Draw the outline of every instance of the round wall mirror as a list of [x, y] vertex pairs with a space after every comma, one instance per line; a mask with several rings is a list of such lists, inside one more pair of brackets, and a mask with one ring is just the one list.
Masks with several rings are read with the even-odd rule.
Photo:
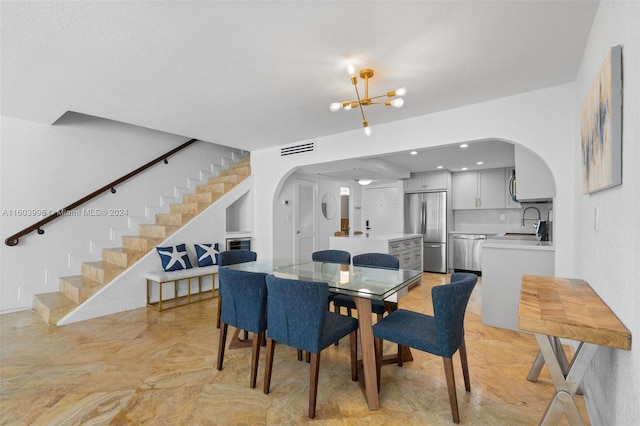
[[327, 193], [323, 197], [321, 201], [321, 208], [323, 216], [327, 219], [332, 219], [335, 217], [337, 210], [337, 205], [336, 200], [333, 194]]

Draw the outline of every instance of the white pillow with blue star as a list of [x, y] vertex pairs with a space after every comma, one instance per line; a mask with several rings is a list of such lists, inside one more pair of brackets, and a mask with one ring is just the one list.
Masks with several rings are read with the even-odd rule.
[[180, 245], [165, 247], [156, 247], [156, 248], [161, 260], [164, 271], [173, 271], [193, 268], [192, 267], [186, 249], [185, 244], [178, 244]]
[[201, 267], [213, 265], [217, 265], [217, 255], [219, 252], [219, 244], [215, 243], [214, 245], [210, 244], [195, 244], [195, 248], [198, 266]]

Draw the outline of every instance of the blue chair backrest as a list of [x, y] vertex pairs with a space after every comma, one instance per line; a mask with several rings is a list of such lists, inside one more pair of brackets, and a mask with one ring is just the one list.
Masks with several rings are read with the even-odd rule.
[[360, 266], [380, 268], [389, 269], [399, 269], [399, 259], [393, 255], [382, 253], [364, 253], [353, 257], [353, 266]]
[[224, 301], [221, 310], [221, 321], [234, 327], [255, 333], [263, 332], [266, 328], [266, 309], [267, 299], [266, 274], [233, 270], [226, 268], [219, 268], [219, 292]]
[[346, 251], [340, 250], [328, 249], [330, 250], [323, 250], [312, 253], [312, 260], [315, 261], [343, 264], [349, 265], [351, 262], [351, 257], [350, 253]]
[[247, 250], [229, 250], [218, 253], [218, 257], [219, 261], [219, 266], [224, 266], [247, 262], [256, 261], [257, 255], [255, 252]]
[[470, 296], [477, 281], [477, 275], [469, 273], [453, 273], [449, 284], [432, 287], [432, 295], [437, 341], [443, 356], [451, 357], [459, 347], [462, 341], [464, 334], [464, 318], [466, 309]]
[[323, 282], [316, 282], [286, 279], [270, 276], [266, 277], [267, 287], [267, 303], [268, 317], [267, 336], [280, 343], [312, 353], [318, 353], [322, 350], [320, 346], [326, 318], [328, 291], [328, 284]]

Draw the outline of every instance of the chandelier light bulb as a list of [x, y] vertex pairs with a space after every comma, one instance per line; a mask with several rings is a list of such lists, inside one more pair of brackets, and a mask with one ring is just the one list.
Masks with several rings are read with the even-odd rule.
[[367, 126], [367, 127], [364, 128], [364, 132], [366, 136], [370, 136], [371, 134], [371, 128]]
[[344, 106], [344, 110], [350, 110], [352, 108], [350, 103]]
[[354, 64], [348, 64], [347, 69], [347, 71], [351, 77], [352, 76], [355, 75], [355, 69], [353, 65]]
[[331, 103], [330, 108], [331, 111], [333, 112], [337, 111], [342, 108], [342, 104], [340, 103]]
[[401, 87], [395, 91], [395, 94], [398, 96], [402, 96], [406, 95], [407, 91], [408, 90], [404, 87]]
[[391, 101], [391, 106], [398, 108], [402, 107], [404, 105], [404, 101], [402, 98], [398, 98]]

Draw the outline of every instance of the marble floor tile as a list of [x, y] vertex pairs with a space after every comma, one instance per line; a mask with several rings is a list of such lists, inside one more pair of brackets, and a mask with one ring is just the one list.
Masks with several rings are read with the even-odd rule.
[[[249, 388], [251, 348], [226, 349], [223, 370], [216, 369], [219, 330], [215, 328], [217, 303], [215, 299], [161, 312], [143, 308], [58, 327], [45, 326], [32, 311], [0, 315], [0, 425], [280, 425], [284, 424], [347, 425], [448, 425], [452, 422], [442, 358], [412, 350], [414, 360], [401, 367], [389, 364], [382, 367], [379, 411], [370, 411], [358, 384], [351, 381], [348, 338], [326, 349], [321, 356], [316, 418], [308, 419], [309, 364], [297, 360], [296, 351], [283, 345], [276, 346], [270, 394], [263, 394], [265, 351], [262, 347], [256, 389]], [[532, 335], [481, 325], [480, 279], [468, 305], [465, 326], [472, 392], [465, 392], [459, 356], [453, 357], [461, 423], [472, 425], [537, 425], [555, 389], [545, 367], [536, 383], [527, 381], [526, 376], [537, 353], [537, 346]], [[424, 273], [424, 283], [413, 288], [399, 302], [400, 307], [431, 314], [431, 287], [448, 282], [449, 275]], [[577, 396], [582, 416], [588, 421], [583, 397]], [[395, 345], [385, 342], [385, 353], [396, 351]]]

